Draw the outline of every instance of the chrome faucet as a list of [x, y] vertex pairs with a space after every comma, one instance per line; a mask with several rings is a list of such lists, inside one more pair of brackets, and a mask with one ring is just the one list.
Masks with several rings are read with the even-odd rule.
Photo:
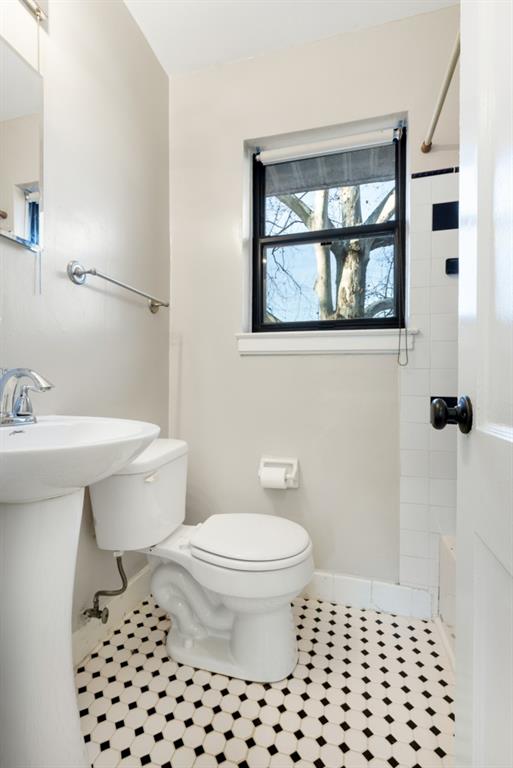
[[[53, 385], [42, 376], [33, 370], [22, 368], [16, 368], [5, 370], [0, 370], [0, 427], [36, 423], [37, 419], [34, 414], [29, 394], [30, 391], [43, 392], [52, 389]], [[23, 380], [29, 380], [32, 384], [23, 384]]]

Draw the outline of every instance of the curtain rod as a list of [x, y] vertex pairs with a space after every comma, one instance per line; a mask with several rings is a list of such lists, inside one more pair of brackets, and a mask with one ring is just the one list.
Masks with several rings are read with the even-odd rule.
[[440, 116], [452, 79], [460, 54], [460, 33], [458, 33], [449, 64], [438, 98], [434, 113], [428, 129], [426, 137], [421, 146], [422, 153], [430, 153], [432, 146], [432, 139], [438, 123]]

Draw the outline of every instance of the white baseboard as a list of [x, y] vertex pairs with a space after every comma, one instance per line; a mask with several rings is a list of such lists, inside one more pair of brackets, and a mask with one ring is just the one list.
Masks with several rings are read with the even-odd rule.
[[439, 634], [441, 642], [444, 648], [453, 673], [455, 670], [454, 638], [451, 637], [448, 627], [440, 616], [435, 616], [434, 622]]
[[[359, 608], [364, 608], [424, 619], [431, 619], [434, 614], [434, 604], [432, 596], [429, 591], [395, 584], [323, 571], [316, 571], [312, 580], [303, 592], [304, 596]], [[109, 619], [106, 625], [95, 619], [89, 619], [73, 633], [72, 639], [73, 649], [73, 659], [75, 666], [118, 627], [126, 613], [130, 611], [150, 593], [151, 568], [147, 565], [133, 577], [129, 581], [127, 589], [123, 594], [113, 598], [108, 604], [109, 610]], [[447, 648], [445, 636], [439, 626], [440, 633]]]
[[107, 603], [109, 610], [109, 618], [107, 623], [103, 625], [99, 619], [89, 619], [72, 634], [73, 663], [76, 665], [118, 627], [126, 613], [130, 611], [150, 593], [150, 585], [151, 571], [150, 566], [147, 565], [129, 580], [127, 588], [124, 593], [113, 598]]
[[322, 571], [316, 571], [312, 580], [303, 593], [305, 597], [309, 597], [359, 608], [364, 608], [423, 619], [429, 619], [433, 618], [436, 606], [432, 595], [428, 589], [421, 589], [368, 579], [354, 577], [348, 575]]

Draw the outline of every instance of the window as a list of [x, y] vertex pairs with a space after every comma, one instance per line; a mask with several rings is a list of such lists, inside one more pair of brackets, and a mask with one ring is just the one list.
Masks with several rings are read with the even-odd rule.
[[253, 173], [254, 233], [253, 256], [253, 332], [355, 328], [398, 328], [404, 324], [404, 272], [405, 128], [391, 132], [387, 143], [297, 158], [265, 164], [265, 152], [254, 157]]

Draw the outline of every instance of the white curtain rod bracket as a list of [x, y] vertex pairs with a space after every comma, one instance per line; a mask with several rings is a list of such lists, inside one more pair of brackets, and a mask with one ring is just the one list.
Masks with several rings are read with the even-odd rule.
[[145, 292], [105, 274], [95, 268], [86, 268], [77, 261], [70, 261], [67, 266], [67, 273], [70, 280], [77, 285], [83, 285], [86, 281], [88, 275], [96, 276], [113, 284], [147, 299], [150, 312], [153, 314], [157, 313], [160, 307], [169, 307], [169, 303], [161, 300]]

